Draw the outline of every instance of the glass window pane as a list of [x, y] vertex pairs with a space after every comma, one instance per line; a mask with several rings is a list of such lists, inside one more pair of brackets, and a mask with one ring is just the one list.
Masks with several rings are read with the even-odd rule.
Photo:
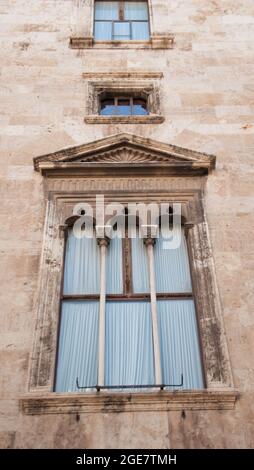
[[98, 333], [99, 311], [99, 301], [89, 301], [85, 302], [77, 301], [63, 302], [62, 308], [57, 371], [55, 392], [70, 392], [74, 391], [85, 392], [77, 388], [76, 381], [77, 377], [80, 386], [92, 387], [97, 385], [98, 363]]
[[131, 114], [131, 109], [130, 105], [125, 105], [127, 106], [117, 106], [116, 110], [116, 114], [120, 116], [130, 116]]
[[131, 241], [132, 266], [132, 270], [133, 292], [136, 293], [149, 293], [149, 284], [148, 267], [147, 250], [144, 243], [143, 239], [138, 237], [138, 233], [136, 238], [132, 238]]
[[130, 23], [128, 22], [117, 22], [115, 23], [114, 24], [114, 32], [113, 39], [116, 40], [129, 40], [130, 38]]
[[150, 385], [154, 384], [154, 368], [153, 351], [152, 330], [150, 306], [149, 302], [123, 302], [107, 302], [106, 307], [106, 339], [105, 362], [105, 381], [106, 385]]
[[119, 18], [119, 12], [118, 1], [96, 1], [95, 4], [95, 20], [118, 20]]
[[122, 247], [122, 239], [117, 237], [111, 239], [109, 245], [107, 249], [106, 274], [106, 290], [107, 294], [123, 294], [123, 269], [122, 256], [123, 252]]
[[105, 106], [101, 111], [101, 115], [109, 116], [117, 114], [116, 113], [116, 107], [114, 106]]
[[148, 40], [150, 36], [149, 33], [149, 27], [148, 22], [132, 22], [131, 26], [132, 30], [132, 39], [135, 40]]
[[102, 100], [101, 103], [101, 109], [100, 114], [103, 115], [111, 115], [115, 114], [115, 110], [114, 99], [110, 99], [106, 100]]
[[112, 23], [110, 22], [97, 22], [96, 20], [95, 25], [94, 32], [94, 36], [96, 40], [112, 40]]
[[134, 99], [133, 104], [133, 114], [136, 115], [146, 115], [148, 114], [147, 105], [146, 101], [141, 99]]
[[130, 106], [130, 99], [128, 98], [118, 98], [117, 102], [118, 106]]
[[158, 293], [169, 292], [173, 293], [184, 292], [191, 292], [192, 290], [190, 271], [186, 239], [184, 234], [184, 230], [180, 228], [178, 234], [180, 242], [180, 246], [175, 249], [168, 249], [166, 246], [167, 240], [161, 237], [157, 239], [154, 249], [156, 282], [156, 288]]
[[131, 112], [130, 99], [123, 99], [119, 98], [117, 102], [117, 115], [131, 115]]
[[183, 374], [183, 387], [170, 387], [169, 390], [178, 389], [203, 389], [203, 379], [200, 352], [197, 326], [195, 309], [193, 300], [166, 300], [157, 302], [158, 322], [159, 330], [162, 372], [162, 382], [165, 384], [181, 384], [181, 374]]
[[100, 253], [96, 238], [89, 238], [85, 237], [81, 238], [77, 238], [71, 229], [68, 237], [66, 249], [64, 279], [64, 295], [79, 294], [99, 294], [100, 260]]
[[124, 13], [125, 17], [124, 15], [125, 20], [148, 20], [148, 5], [146, 1], [140, 1], [134, 2], [130, 1], [126, 1], [125, 4]]

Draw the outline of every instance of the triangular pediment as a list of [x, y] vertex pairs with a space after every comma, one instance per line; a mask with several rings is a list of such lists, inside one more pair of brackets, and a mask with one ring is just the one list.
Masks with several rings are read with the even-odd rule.
[[178, 173], [205, 174], [211, 169], [215, 167], [215, 156], [197, 152], [171, 145], [129, 134], [118, 134], [107, 138], [99, 140], [79, 146], [66, 149], [57, 152], [34, 158], [34, 165], [36, 170], [46, 174], [54, 172], [56, 173], [63, 172], [78, 173], [87, 172], [88, 170], [109, 172], [110, 169], [126, 171], [130, 172], [136, 169], [140, 172], [143, 168], [144, 173], [154, 168], [157, 175], [160, 168], [167, 172], [176, 174]]

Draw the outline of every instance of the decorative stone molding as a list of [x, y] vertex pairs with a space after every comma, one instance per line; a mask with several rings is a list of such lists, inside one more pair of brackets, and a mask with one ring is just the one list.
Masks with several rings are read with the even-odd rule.
[[155, 34], [150, 36], [150, 40], [144, 41], [136, 41], [132, 40], [124, 41], [96, 41], [93, 36], [81, 37], [70, 37], [70, 48], [75, 49], [90, 49], [88, 48], [102, 49], [153, 49], [157, 50], [162, 49], [172, 49], [174, 44], [174, 34]]
[[34, 158], [34, 163], [35, 169], [45, 175], [61, 175], [65, 174], [74, 175], [86, 174], [90, 176], [95, 175], [118, 174], [129, 174], [138, 175], [151, 173], [155, 176], [168, 174], [175, 175], [202, 175], [206, 174], [214, 168], [216, 159], [215, 156], [197, 152], [147, 139], [129, 134], [118, 134], [101, 140], [46, 155]]
[[[163, 122], [164, 118], [161, 116], [160, 105], [160, 95], [159, 91], [161, 74], [136, 72], [137, 73], [107, 73], [103, 77], [101, 73], [93, 75], [91, 80], [91, 74], [82, 74], [87, 81], [87, 114], [84, 119], [86, 123], [93, 124], [127, 123], [130, 124], [155, 124]], [[109, 95], [118, 96], [125, 95], [129, 95], [133, 97], [142, 98], [146, 100], [149, 114], [144, 116], [100, 116], [100, 103], [101, 99]]]
[[[45, 175], [45, 195], [48, 200], [38, 294], [35, 304], [37, 311], [37, 320], [30, 371], [29, 393], [21, 399], [22, 410], [28, 414], [79, 412], [102, 412], [151, 410], [164, 411], [175, 409], [233, 409], [238, 394], [234, 389], [220, 304], [213, 260], [207, 225], [203, 208], [203, 187], [205, 175], [215, 167], [216, 157], [129, 134], [119, 134], [107, 138], [35, 158], [34, 163], [35, 169]], [[135, 200], [142, 203], [151, 199], [155, 202], [181, 202], [188, 229], [187, 243], [190, 255], [198, 322], [203, 346], [202, 353], [207, 389], [199, 391], [134, 393], [130, 394], [110, 392], [71, 394], [52, 394], [54, 379], [60, 299], [60, 288], [63, 270], [65, 237], [62, 230], [66, 228], [66, 220], [72, 216], [74, 205], [81, 202], [94, 203], [97, 192], [105, 194], [105, 201], [126, 203]]]
[[144, 124], [158, 124], [163, 123], [165, 119], [163, 118], [165, 117], [157, 115], [153, 115], [149, 114], [151, 115], [137, 116], [133, 115], [129, 116], [109, 116], [93, 115], [95, 116], [90, 115], [84, 117], [84, 122], [88, 124]]
[[87, 72], [83, 73], [83, 78], [87, 79], [100, 80], [110, 80], [129, 79], [136, 80], [134, 79], [144, 80], [148, 79], [151, 80], [155, 79], [155, 80], [164, 78], [163, 77], [163, 73], [161, 72], [149, 72], [151, 71], [143, 72], [132, 71], [130, 72]]
[[233, 390], [217, 391], [201, 390], [203, 391], [169, 392], [165, 391], [140, 393], [114, 393], [102, 392], [82, 394], [32, 394], [22, 397], [20, 401], [21, 409], [24, 413], [30, 415], [76, 413], [98, 413], [152, 411], [159, 412], [163, 411], [180, 410], [230, 410], [234, 409], [236, 401], [239, 395], [237, 391]]

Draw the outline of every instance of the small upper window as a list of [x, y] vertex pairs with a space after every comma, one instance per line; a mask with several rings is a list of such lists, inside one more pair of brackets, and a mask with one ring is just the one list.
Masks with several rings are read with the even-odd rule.
[[102, 99], [100, 105], [100, 115], [109, 116], [115, 115], [120, 116], [143, 115], [148, 115], [149, 113], [147, 107], [147, 100], [142, 98], [128, 97], [107, 97], [109, 98]]
[[95, 1], [95, 13], [94, 34], [95, 40], [115, 40], [119, 41], [130, 40], [148, 40], [150, 35], [149, 32], [149, 18], [147, 1], [109, 1], [106, 0], [102, 1]]

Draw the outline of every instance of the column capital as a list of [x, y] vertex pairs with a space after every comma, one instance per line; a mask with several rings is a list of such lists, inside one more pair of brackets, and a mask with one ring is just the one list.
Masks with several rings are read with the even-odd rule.
[[194, 227], [194, 223], [192, 222], [186, 222], [184, 225], [184, 232], [186, 237], [188, 236], [189, 230], [193, 228]]
[[144, 239], [144, 244], [147, 246], [151, 245], [154, 246], [156, 242], [156, 238], [149, 237]]
[[59, 234], [60, 238], [64, 238], [63, 237], [66, 239], [68, 234], [68, 230], [69, 228], [67, 224], [61, 224], [63, 225], [59, 225]]
[[97, 243], [100, 247], [103, 246], [107, 247], [109, 245], [110, 241], [111, 240], [107, 237], [102, 237], [104, 238], [97, 238]]

